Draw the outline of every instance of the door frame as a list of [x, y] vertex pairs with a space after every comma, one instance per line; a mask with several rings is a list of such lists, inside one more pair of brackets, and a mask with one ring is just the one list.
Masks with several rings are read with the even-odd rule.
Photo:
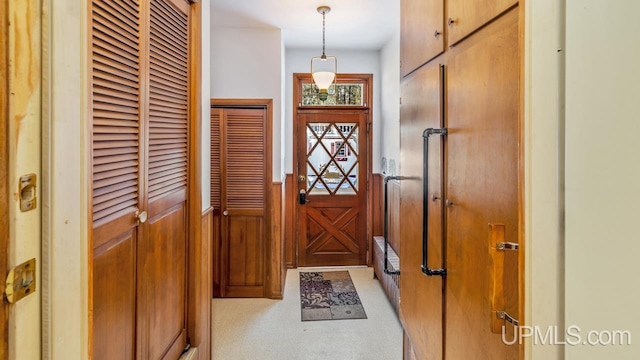
[[[265, 248], [264, 259], [265, 263], [264, 274], [264, 290], [263, 297], [277, 298], [279, 296], [271, 293], [270, 289], [277, 287], [274, 283], [280, 281], [273, 274], [280, 273], [284, 266], [283, 259], [278, 253], [274, 253], [274, 249], [282, 248], [275, 242], [281, 240], [274, 237], [271, 228], [281, 224], [274, 224], [273, 210], [274, 200], [271, 190], [273, 182], [273, 99], [248, 99], [226, 98], [211, 98], [210, 103], [210, 109], [223, 108], [264, 108], [266, 112], [266, 128], [265, 139], [267, 152], [265, 160], [267, 173], [264, 180], [265, 190]], [[228, 267], [227, 259], [220, 257], [224, 245], [222, 241], [222, 229], [221, 209], [213, 209], [214, 220], [219, 222], [218, 233], [213, 234], [214, 239], [212, 249], [213, 263], [218, 265], [212, 270], [220, 276], [219, 288], [215, 290], [221, 297], [225, 297], [226, 276], [225, 272]], [[222, 135], [220, 139], [221, 145], [223, 141]], [[279, 264], [281, 268], [273, 268]]]
[[[8, 129], [9, 125], [8, 120], [8, 38], [8, 2], [2, 1], [0, 5], [0, 77], [1, 80], [0, 87], [0, 279], [6, 279], [8, 267], [9, 237], [9, 166]], [[8, 358], [8, 310], [9, 304], [5, 301], [0, 301], [0, 359], [4, 359]], [[3, 280], [0, 286], [0, 292], [4, 293], [5, 287]]]
[[[367, 145], [366, 196], [367, 200], [366, 213], [366, 265], [371, 267], [373, 254], [372, 254], [373, 214], [372, 204], [373, 198], [372, 170], [373, 126], [373, 108], [372, 104], [373, 100], [373, 74], [336, 74], [336, 82], [347, 82], [351, 81], [364, 82], [366, 88], [363, 93], [363, 106], [302, 106], [300, 101], [302, 94], [300, 90], [303, 82], [308, 82], [312, 81], [312, 75], [309, 73], [293, 73], [293, 95], [292, 99], [293, 113], [292, 119], [293, 127], [292, 145], [293, 183], [297, 185], [297, 180], [299, 175], [298, 166], [298, 157], [297, 150], [299, 125], [297, 119], [299, 114], [329, 110], [364, 113], [368, 116], [366, 122], [367, 126], [366, 133]], [[286, 226], [293, 226], [295, 256], [293, 266], [295, 268], [299, 267], [298, 257], [299, 251], [298, 246], [299, 242], [298, 235], [298, 222], [299, 204], [295, 195], [290, 201], [293, 203], [293, 224]]]

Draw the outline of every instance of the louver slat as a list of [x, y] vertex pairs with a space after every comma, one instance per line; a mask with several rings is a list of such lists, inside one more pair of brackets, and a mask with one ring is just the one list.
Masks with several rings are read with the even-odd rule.
[[226, 157], [234, 160], [228, 162], [226, 167], [227, 209], [264, 209], [266, 205], [266, 192], [263, 185], [266, 174], [265, 159], [266, 154], [265, 143], [265, 128], [263, 110], [242, 110], [228, 109], [225, 123], [226, 135]]
[[211, 123], [210, 121], [211, 128], [210, 132], [211, 134], [211, 205], [214, 209], [221, 209], [221, 142], [220, 123], [221, 119], [219, 111], [216, 109], [211, 109]]

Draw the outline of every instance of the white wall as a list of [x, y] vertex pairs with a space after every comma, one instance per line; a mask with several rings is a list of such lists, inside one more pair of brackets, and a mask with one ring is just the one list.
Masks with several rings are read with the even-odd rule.
[[[525, 215], [525, 326], [539, 326], [545, 332], [548, 327], [555, 326], [564, 330], [564, 237], [561, 220], [564, 197], [562, 180], [564, 172], [561, 160], [563, 143], [562, 132], [563, 110], [563, 76], [562, 69], [563, 53], [557, 50], [563, 48], [562, 37], [564, 22], [561, 4], [556, 0], [526, 1], [526, 19], [524, 59], [525, 63]], [[564, 358], [564, 347], [539, 344], [534, 346], [532, 341], [526, 341], [526, 359], [560, 360]]]
[[[400, 174], [400, 120], [400, 54], [400, 34], [398, 30], [382, 49], [380, 53], [381, 77], [381, 101], [382, 123], [381, 152], [381, 157], [385, 157], [387, 162], [387, 169], [386, 174], [392, 176]], [[395, 169], [393, 169], [392, 163], [395, 163]]]
[[[381, 83], [380, 78], [380, 51], [358, 51], [340, 50], [338, 51], [327, 51], [328, 55], [336, 56], [338, 60], [338, 73], [368, 73], [373, 74], [373, 141], [372, 168], [374, 173], [380, 172], [380, 162], [381, 154], [380, 135], [382, 130], [380, 96]], [[318, 50], [287, 49], [285, 61], [286, 74], [285, 129], [285, 173], [293, 173], [292, 153], [293, 123], [293, 73], [310, 73], [310, 58], [319, 55]]]
[[282, 115], [281, 111], [282, 85], [282, 35], [280, 29], [270, 28], [227, 28], [211, 26], [211, 98], [254, 98], [273, 99], [273, 181], [280, 181], [282, 177], [281, 144], [281, 133]]
[[640, 40], [640, 1], [567, 0], [566, 19], [566, 260], [566, 325], [579, 325], [583, 331], [628, 330], [632, 332], [632, 346], [566, 346], [566, 359], [638, 359], [640, 355], [640, 280], [640, 234], [638, 227], [640, 216]]

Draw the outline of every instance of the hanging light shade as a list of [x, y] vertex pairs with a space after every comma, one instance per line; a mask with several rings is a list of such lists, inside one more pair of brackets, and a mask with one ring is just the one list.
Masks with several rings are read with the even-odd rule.
[[312, 57], [311, 62], [311, 73], [315, 84], [319, 90], [319, 99], [324, 102], [328, 96], [328, 90], [331, 85], [336, 83], [337, 63], [337, 58], [334, 56], [327, 56], [325, 53], [325, 15], [332, 9], [327, 6], [321, 6], [317, 8], [318, 13], [322, 14], [323, 18], [323, 28], [322, 51], [322, 56]]

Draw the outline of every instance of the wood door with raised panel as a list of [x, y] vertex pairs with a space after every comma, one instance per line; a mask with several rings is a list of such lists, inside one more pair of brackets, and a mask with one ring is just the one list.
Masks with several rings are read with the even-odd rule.
[[269, 122], [266, 108], [228, 108], [219, 110], [220, 148], [221, 180], [220, 184], [222, 216], [221, 230], [222, 258], [222, 297], [265, 297], [267, 236], [269, 227], [268, 218], [268, 185], [271, 179]]
[[500, 251], [496, 249], [497, 234], [491, 228], [504, 228], [502, 242], [518, 243], [519, 221], [518, 177], [519, 173], [519, 71], [518, 9], [513, 9], [484, 32], [450, 58], [447, 70], [447, 121], [448, 135], [446, 139], [447, 162], [446, 209], [446, 303], [445, 350], [447, 359], [517, 359], [520, 346], [503, 344], [500, 327], [505, 326], [507, 338], [511, 340], [514, 329], [510, 322], [498, 321], [496, 311], [504, 311], [515, 319], [520, 319], [518, 282], [519, 278], [518, 251]]
[[473, 32], [497, 17], [513, 6], [517, 5], [519, 0], [447, 0], [447, 18], [448, 46], [452, 46]]
[[189, 4], [184, 0], [158, 0], [140, 4], [135, 1], [96, 1], [92, 2], [91, 22], [92, 170], [93, 274], [93, 355], [95, 359], [177, 358], [186, 346], [187, 246], [187, 171], [189, 124], [188, 112], [189, 94]]
[[444, 0], [401, 0], [401, 74], [403, 77], [443, 52], [444, 50]]
[[[439, 63], [426, 66], [405, 78], [401, 87], [402, 103], [400, 108], [401, 124], [401, 157], [402, 169], [400, 217], [403, 223], [400, 229], [400, 298], [400, 318], [406, 333], [421, 360], [441, 360], [443, 356], [443, 293], [444, 279], [439, 276], [428, 277], [421, 272], [422, 261], [423, 181], [423, 166], [421, 154], [423, 149], [423, 133], [426, 128], [442, 128], [442, 89], [443, 85]], [[442, 194], [442, 138], [435, 137], [430, 140], [429, 163], [429, 198], [437, 197], [436, 201], [429, 201], [429, 251], [428, 264], [433, 267], [441, 268], [443, 263], [442, 238], [443, 233]]]
[[363, 265], [367, 263], [366, 215], [367, 203], [367, 171], [368, 167], [367, 142], [367, 113], [340, 113], [333, 110], [308, 114], [299, 114], [297, 118], [299, 122], [297, 138], [298, 164], [298, 194], [304, 194], [305, 201], [298, 204], [298, 266]]
[[147, 233], [140, 245], [143, 296], [138, 312], [146, 312], [145, 321], [140, 333], [147, 336], [147, 359], [165, 358], [173, 359], [178, 357], [186, 346], [187, 246], [187, 180], [189, 124], [189, 60], [189, 4], [184, 0], [156, 0], [150, 2], [149, 22], [149, 88], [147, 138], [147, 194], [148, 224]]

